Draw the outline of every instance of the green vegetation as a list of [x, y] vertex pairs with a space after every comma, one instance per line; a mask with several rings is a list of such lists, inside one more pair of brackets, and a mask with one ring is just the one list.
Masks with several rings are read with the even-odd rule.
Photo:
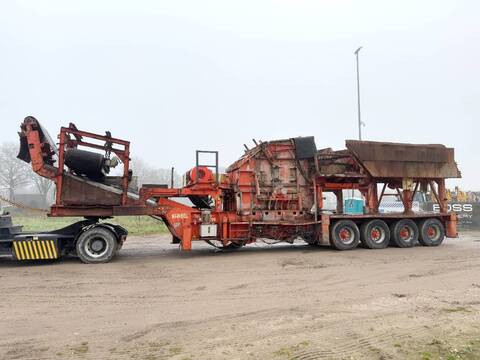
[[294, 358], [296, 353], [301, 350], [309, 346], [310, 345], [310, 341], [302, 341], [296, 345], [284, 347], [274, 352], [273, 355], [275, 358], [292, 359]]
[[480, 349], [480, 340], [473, 340], [458, 348], [451, 347], [447, 348], [444, 346], [437, 346], [437, 348], [430, 351], [427, 351], [422, 354], [422, 360], [438, 360], [442, 359], [451, 360], [472, 360], [479, 359]]
[[476, 335], [457, 334], [450, 338], [442, 340], [436, 338], [427, 344], [418, 346], [410, 343], [402, 349], [398, 349], [402, 352], [404, 358], [408, 359], [435, 360], [475, 360], [480, 359], [480, 338]]
[[72, 346], [70, 349], [72, 354], [77, 355], [81, 355], [85, 354], [89, 351], [89, 347], [88, 342], [82, 342], [82, 343], [76, 346]]
[[169, 350], [170, 355], [177, 355], [181, 353], [182, 353], [183, 349], [181, 346], [172, 346], [174, 347], [170, 347]]
[[471, 312], [468, 308], [461, 306], [456, 306], [458, 307], [446, 308], [445, 308], [441, 310], [448, 313], [463, 312]]
[[432, 354], [428, 352], [425, 352], [422, 354], [422, 358], [420, 359], [425, 360], [432, 360]]
[[[23, 231], [46, 231], [58, 229], [69, 225], [77, 221], [83, 220], [83, 218], [76, 218], [70, 217], [64, 218], [60, 217], [56, 218], [50, 218], [44, 215], [34, 214], [12, 214], [12, 219], [15, 225], [24, 225]], [[127, 229], [130, 235], [147, 235], [163, 233], [168, 231], [163, 222], [147, 216], [127, 216], [123, 217], [116, 217], [112, 219], [103, 220], [103, 222], [107, 222], [120, 225]]]

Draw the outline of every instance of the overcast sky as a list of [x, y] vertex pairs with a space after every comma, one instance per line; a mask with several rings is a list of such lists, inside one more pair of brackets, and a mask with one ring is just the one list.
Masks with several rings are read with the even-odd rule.
[[18, 126], [25, 116], [34, 115], [55, 136], [61, 126], [73, 121], [80, 129], [101, 133], [110, 129], [113, 136], [131, 140], [133, 154], [158, 167], [174, 166], [182, 172], [195, 165], [194, 149], [220, 150], [220, 164], [228, 165], [243, 154], [243, 143], [251, 144], [251, 138], [265, 140], [314, 134], [318, 147], [344, 148], [344, 140], [357, 137], [356, 83], [354, 50], [361, 45], [360, 68], [364, 137], [369, 140], [427, 143], [442, 143], [456, 148], [456, 157], [464, 177], [460, 185], [467, 189], [480, 190], [478, 144], [480, 140], [480, 3], [476, 1], [299, 1], [226, 1], [118, 1], [47, 1], [43, 0], [17, 1], [1, 0], [0, 8], [0, 141], [17, 141]]

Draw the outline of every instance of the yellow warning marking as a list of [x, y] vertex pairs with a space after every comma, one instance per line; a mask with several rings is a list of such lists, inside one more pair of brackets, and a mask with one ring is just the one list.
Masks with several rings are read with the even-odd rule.
[[30, 260], [33, 260], [34, 258], [33, 250], [32, 249], [30, 245], [29, 247], [29, 242], [27, 241], [24, 242], [25, 246], [23, 246], [27, 249], [28, 255]]
[[35, 259], [38, 259], [38, 255], [36, 250], [35, 245], [33, 241], [30, 241], [29, 244], [29, 246], [32, 256], [34, 256]]
[[33, 259], [37, 259], [37, 255], [36, 257], [35, 255], [32, 243], [33, 242], [29, 241], [27, 242], [29, 249], [30, 253]]
[[28, 259], [28, 255], [26, 251], [27, 250], [24, 246], [24, 242], [19, 242], [19, 246], [21, 247], [24, 254], [24, 260], [27, 260]]
[[37, 259], [41, 259], [43, 257], [40, 254], [40, 250], [38, 250], [38, 241], [34, 241], [33, 243], [33, 247], [35, 251], [35, 255], [37, 255]]
[[22, 243], [20, 242], [17, 244], [21, 254], [22, 260], [25, 260], [26, 259], [26, 255], [23, 250], [22, 245]]
[[21, 247], [17, 244], [18, 243], [14, 241], [13, 244], [14, 244], [15, 252], [17, 259], [23, 260], [23, 251], [21, 251]]
[[42, 241], [38, 241], [37, 243], [38, 247], [38, 249], [40, 256], [41, 259], [45, 259], [45, 257], [43, 253], [42, 246]]
[[22, 243], [23, 242], [18, 242], [17, 244], [22, 256], [22, 260], [26, 259], [26, 255], [23, 250]]
[[51, 245], [53, 254], [55, 259], [58, 258], [57, 253], [56, 247], [54, 241], [52, 240], [50, 240]]
[[12, 242], [12, 244], [14, 248], [14, 252], [16, 257], [19, 258], [18, 250], [15, 242]]
[[28, 260], [30, 260], [30, 255], [29, 253], [27, 244], [23, 241], [20, 243], [23, 245], [23, 249], [25, 253], [25, 258]]
[[43, 251], [45, 255], [45, 259], [48, 259], [49, 257], [47, 251], [46, 246], [44, 241], [41, 242], [43, 250]]
[[50, 247], [50, 245], [49, 241], [45, 241], [48, 251], [49, 257], [51, 259], [53, 258], [52, 251]]

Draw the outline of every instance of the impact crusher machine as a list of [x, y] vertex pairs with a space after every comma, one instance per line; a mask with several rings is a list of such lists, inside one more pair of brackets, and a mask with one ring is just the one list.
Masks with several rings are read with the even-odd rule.
[[[293, 242], [299, 239], [313, 245], [327, 245], [339, 250], [355, 249], [358, 245], [371, 249], [380, 249], [392, 245], [402, 248], [416, 245], [437, 246], [447, 237], [457, 237], [457, 216], [447, 209], [445, 179], [460, 177], [453, 150], [442, 145], [420, 145], [347, 140], [346, 149], [335, 151], [329, 148], [317, 149], [314, 137], [301, 137], [261, 142], [249, 149], [221, 175], [218, 170], [218, 152], [208, 151], [216, 160], [211, 164], [199, 164], [202, 151], [196, 151], [196, 165], [185, 174], [184, 186], [177, 189], [164, 184], [143, 184], [139, 189], [135, 185], [135, 177], [130, 168], [130, 142], [112, 137], [110, 132], [100, 135], [78, 130], [74, 124], [61, 128], [57, 145], [34, 117], [27, 117], [21, 125], [19, 158], [29, 163], [37, 174], [54, 181], [57, 197], [48, 214], [54, 217], [84, 217], [85, 220], [56, 231], [37, 234], [22, 233], [7, 220], [0, 227], [0, 249], [20, 260], [55, 258], [74, 253], [85, 263], [109, 262], [127, 238], [127, 230], [107, 220], [116, 216], [142, 215], [151, 216], [163, 221], [172, 235], [172, 243], [180, 244], [181, 250], [191, 250], [193, 242], [202, 241], [223, 249], [236, 249], [259, 240], [272, 239], [276, 242]], [[354, 215], [344, 212], [343, 192], [348, 189], [360, 191], [365, 201], [363, 213]], [[439, 207], [440, 212], [416, 212], [411, 209], [416, 192], [429, 190]], [[397, 213], [379, 213], [379, 205], [388, 190], [397, 192], [404, 208]], [[324, 209], [324, 196], [327, 191], [335, 194], [337, 207], [334, 211]], [[122, 176], [109, 176], [110, 168], [123, 164]]]

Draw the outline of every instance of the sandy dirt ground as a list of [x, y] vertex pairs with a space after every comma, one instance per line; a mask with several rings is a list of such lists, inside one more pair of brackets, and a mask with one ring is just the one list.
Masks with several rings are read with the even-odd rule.
[[338, 252], [328, 248], [315, 248], [304, 244], [268, 247], [252, 246], [233, 252], [219, 252], [205, 244], [195, 244], [192, 253], [180, 253], [166, 235], [130, 238], [113, 262], [100, 265], [84, 265], [73, 257], [49, 264], [21, 263], [0, 257], [0, 359], [304, 359], [391, 359], [480, 358], [480, 233], [465, 233], [458, 239], [449, 239], [439, 248], [418, 247], [409, 249], [358, 250]]

